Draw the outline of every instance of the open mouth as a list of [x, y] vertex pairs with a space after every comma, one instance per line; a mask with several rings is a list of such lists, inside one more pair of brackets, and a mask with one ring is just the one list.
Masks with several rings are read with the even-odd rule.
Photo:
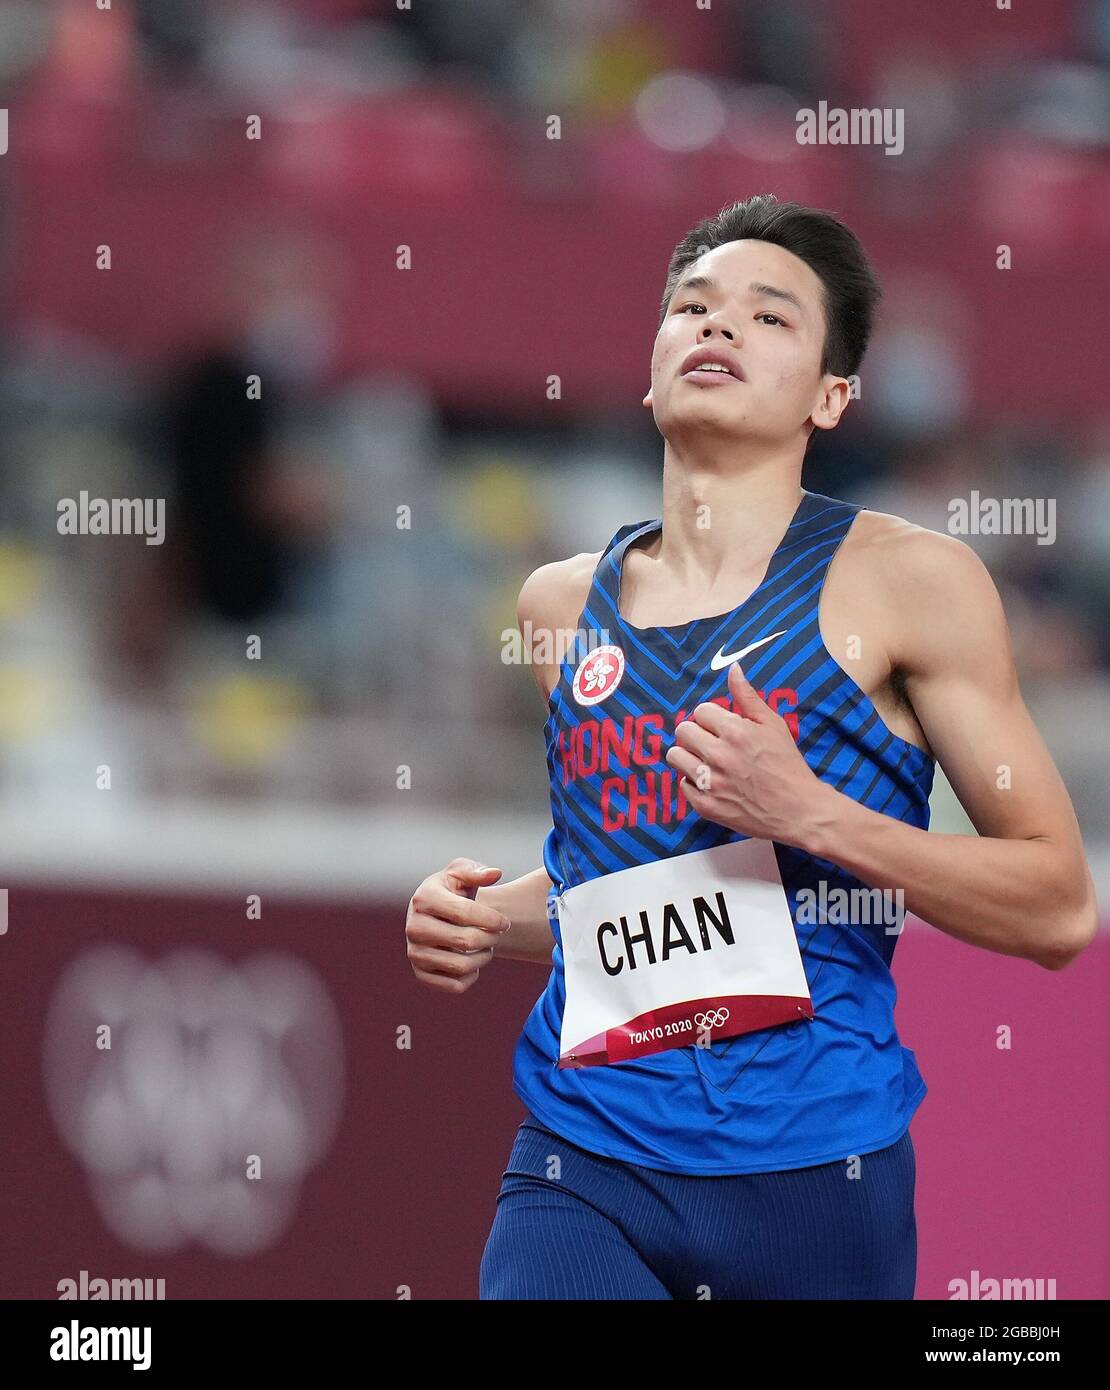
[[699, 384], [706, 384], [745, 380], [742, 371], [737, 363], [733, 362], [725, 351], [719, 348], [704, 347], [692, 351], [686, 359], [681, 374], [684, 378]]
[[701, 381], [707, 381], [713, 379], [728, 381], [736, 381], [740, 379], [727, 368], [707, 364], [689, 370], [682, 375], [687, 379]]

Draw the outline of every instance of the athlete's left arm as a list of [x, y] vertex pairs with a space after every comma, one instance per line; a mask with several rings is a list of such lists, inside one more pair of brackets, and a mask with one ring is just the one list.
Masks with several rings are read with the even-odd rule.
[[841, 866], [870, 887], [903, 891], [906, 909], [959, 940], [1059, 970], [1094, 940], [1098, 925], [1094, 890], [1070, 797], [1020, 695], [1002, 600], [975, 551], [953, 538], [909, 527], [883, 557], [893, 623], [888, 649], [891, 666], [900, 671], [915, 717], [979, 836], [928, 832], [868, 808], [814, 777], [777, 714], [773, 714], [739, 672], [729, 674], [735, 705], [743, 720], [713, 704], [694, 711], [703, 729], [676, 731], [678, 742], [698, 755], [675, 751], [668, 761], [692, 778], [696, 760], [716, 762], [715, 793], [687, 792], [695, 809], [747, 833], [787, 842]]
[[1094, 889], [1070, 797], [1020, 694], [1003, 603], [981, 559], [960, 540], [915, 528], [891, 541], [882, 569], [892, 601], [891, 665], [902, 674], [906, 695], [932, 749], [979, 836], [931, 834], [865, 808], [840, 795], [812, 849], [875, 888], [903, 888], [907, 908], [942, 931], [974, 945], [1036, 961], [1050, 969], [1062, 968], [1093, 940], [1098, 925]]

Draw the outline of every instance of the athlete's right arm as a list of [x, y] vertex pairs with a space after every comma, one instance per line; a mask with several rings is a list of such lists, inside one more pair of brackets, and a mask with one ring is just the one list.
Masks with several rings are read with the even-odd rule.
[[[561, 662], [586, 601], [600, 554], [584, 552], [565, 560], [544, 565], [533, 572], [523, 584], [517, 603], [517, 619], [529, 658], [529, 664], [545, 708], [559, 676]], [[499, 937], [494, 947], [495, 954], [510, 959], [551, 964], [553, 940], [547, 914], [547, 899], [553, 882], [542, 867], [508, 883], [479, 887], [476, 899], [497, 909], [512, 922], [512, 931]]]
[[[553, 941], [547, 914], [547, 900], [552, 881], [542, 867], [508, 883], [497, 884], [501, 871], [460, 858], [423, 881], [410, 900], [406, 921], [407, 953], [415, 975], [423, 983], [449, 993], [462, 993], [477, 981], [479, 970], [497, 955], [516, 960], [550, 963]], [[539, 567], [526, 580], [518, 597], [517, 616], [531, 670], [545, 707], [558, 676], [566, 635], [577, 626], [600, 554], [584, 553]]]

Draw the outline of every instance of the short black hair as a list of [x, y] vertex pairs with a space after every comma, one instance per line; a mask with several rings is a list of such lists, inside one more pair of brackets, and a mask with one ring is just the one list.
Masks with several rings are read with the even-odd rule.
[[845, 378], [857, 373], [871, 337], [876, 308], [882, 292], [862, 246], [854, 233], [830, 212], [791, 202], [779, 202], [773, 194], [760, 194], [735, 203], [700, 221], [678, 244], [671, 256], [660, 310], [659, 327], [664, 322], [673, 292], [686, 269], [706, 252], [738, 239], [756, 239], [780, 246], [808, 264], [823, 284], [826, 328], [821, 371]]

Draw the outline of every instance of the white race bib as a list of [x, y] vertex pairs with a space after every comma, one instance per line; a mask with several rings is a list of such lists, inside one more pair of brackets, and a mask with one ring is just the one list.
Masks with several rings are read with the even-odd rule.
[[571, 1068], [618, 1062], [680, 1046], [733, 1036], [815, 1016], [789, 907], [772, 842], [751, 838], [611, 873], [566, 890], [556, 901], [563, 953], [566, 1000], [561, 1033], [559, 1068]]

